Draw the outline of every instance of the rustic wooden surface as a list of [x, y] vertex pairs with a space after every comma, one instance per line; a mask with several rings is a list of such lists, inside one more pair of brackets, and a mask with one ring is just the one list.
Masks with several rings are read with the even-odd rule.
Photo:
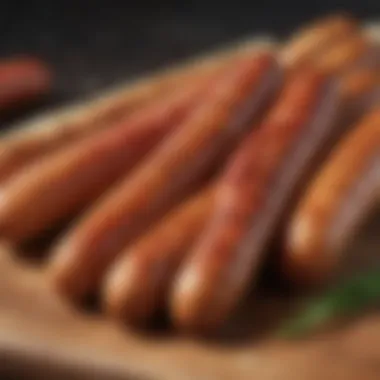
[[[197, 341], [173, 335], [169, 332], [153, 332], [144, 334], [128, 331], [124, 326], [117, 326], [98, 313], [91, 313], [73, 309], [50, 289], [41, 268], [22, 259], [3, 244], [0, 252], [0, 361], [1, 377], [8, 375], [12, 378], [97, 379], [138, 379], [155, 380], [216, 379], [307, 380], [320, 379], [349, 380], [354, 379], [371, 380], [380, 378], [380, 315], [372, 314], [353, 321], [337, 330], [322, 334], [303, 342], [284, 342], [271, 338], [271, 319], [281, 319], [281, 310], [288, 309], [289, 302], [280, 297], [259, 295], [248, 300], [237, 318], [226, 331], [223, 338], [213, 341]], [[378, 240], [377, 236], [378, 226], [354, 249], [364, 252], [376, 251]]]

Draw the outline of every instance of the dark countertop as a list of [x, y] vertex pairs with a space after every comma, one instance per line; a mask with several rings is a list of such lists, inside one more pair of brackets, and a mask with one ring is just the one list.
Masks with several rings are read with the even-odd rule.
[[269, 31], [280, 36], [288, 33], [301, 23], [333, 11], [342, 9], [352, 12], [359, 18], [373, 18], [380, 17], [380, 0], [346, 1], [343, 9], [338, 1], [298, 2], [268, 0], [261, 2], [246, 1], [222, 2], [203, 1], [181, 2], [155, 2], [113, 1], [36, 1], [20, 2], [8, 0], [2, 0], [0, 6], [0, 58], [11, 54], [34, 53], [46, 59], [55, 69], [57, 77], [55, 92], [52, 102], [57, 103], [88, 94], [111, 85], [122, 79], [166, 64], [218, 45], [256, 32]]

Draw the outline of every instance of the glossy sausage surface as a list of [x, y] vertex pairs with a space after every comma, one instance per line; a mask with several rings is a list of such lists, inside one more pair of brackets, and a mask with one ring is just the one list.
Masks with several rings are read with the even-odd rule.
[[166, 303], [169, 289], [178, 267], [185, 257], [192, 243], [204, 226], [212, 210], [215, 191], [215, 186], [205, 188], [175, 209], [171, 213], [145, 234], [134, 244], [121, 253], [108, 272], [104, 288], [104, 296], [107, 311], [113, 316], [134, 325], [142, 325], [149, 321]]
[[340, 84], [340, 90], [344, 101], [346, 105], [346, 110], [345, 115], [346, 123], [354, 122], [368, 110], [380, 101], [380, 67], [369, 68], [367, 67], [360, 67], [349, 72], [341, 77]]
[[293, 68], [301, 66], [311, 60], [322, 51], [330, 46], [334, 45], [358, 32], [358, 25], [356, 21], [350, 17], [342, 14], [337, 14], [316, 21], [305, 26], [296, 32], [286, 44], [280, 53], [281, 62], [287, 67]]
[[252, 132], [242, 144], [231, 159], [222, 178], [216, 197], [215, 211], [188, 258], [185, 262], [175, 284], [171, 302], [171, 309], [173, 320], [178, 327], [194, 332], [212, 330], [220, 326], [233, 311], [256, 276], [268, 243], [280, 218], [307, 175], [322, 147], [330, 137], [340, 111], [340, 100], [336, 86], [332, 84], [321, 74], [312, 70], [304, 70], [289, 78], [273, 109], [267, 115], [257, 131]]
[[120, 177], [125, 175], [155, 146], [174, 130], [196, 104], [199, 98], [215, 80], [216, 74], [211, 76], [206, 80], [197, 81], [185, 88], [181, 88], [146, 107], [135, 112], [124, 120], [110, 127], [55, 153], [50, 154], [27, 167], [14, 175], [0, 188], [0, 193], [3, 201], [0, 207], [0, 225], [2, 236], [13, 241], [27, 240], [51, 227], [56, 223], [71, 217], [95, 200]]
[[368, 55], [372, 54], [371, 50], [372, 48], [371, 43], [365, 35], [358, 33], [349, 38], [348, 38], [336, 45], [331, 46], [331, 48], [324, 51], [322, 55], [316, 56], [313, 60], [313, 65], [326, 74], [338, 74], [352, 68], [355, 64], [359, 64]]
[[216, 163], [224, 151], [228, 151], [249, 127], [249, 123], [268, 102], [278, 85], [280, 77], [280, 71], [272, 54], [266, 53], [260, 54], [256, 53], [231, 66], [201, 100], [200, 104], [173, 134], [160, 145], [123, 181], [95, 205], [62, 241], [53, 257], [52, 270], [58, 288], [69, 295], [80, 298], [94, 291], [106, 267], [114, 258], [117, 253], [137, 236], [161, 214], [166, 212], [172, 203], [180, 201], [187, 192], [196, 187], [199, 181]]
[[350, 240], [350, 236], [355, 236], [355, 228], [359, 225], [363, 218], [379, 200], [380, 194], [380, 108], [376, 108], [363, 118], [357, 125], [340, 143], [332, 153], [330, 158], [306, 190], [289, 224], [285, 242], [284, 267], [288, 275], [293, 281], [311, 284], [322, 282], [330, 276], [342, 260], [342, 249]]
[[219, 54], [214, 55], [177, 68], [153, 75], [143, 80], [139, 80], [112, 94], [85, 104], [79, 107], [73, 107], [67, 111], [63, 115], [59, 112], [47, 121], [42, 118], [40, 122], [32, 122], [32, 128], [22, 128], [18, 131], [12, 131], [3, 136], [0, 140], [0, 180], [4, 180], [20, 168], [36, 159], [86, 136], [96, 131], [107, 127], [124, 118], [132, 112], [155, 101], [161, 97], [166, 96], [175, 88], [189, 85], [194, 81], [198, 81], [206, 78], [235, 60], [252, 52], [255, 46], [247, 46], [245, 49], [241, 47]]

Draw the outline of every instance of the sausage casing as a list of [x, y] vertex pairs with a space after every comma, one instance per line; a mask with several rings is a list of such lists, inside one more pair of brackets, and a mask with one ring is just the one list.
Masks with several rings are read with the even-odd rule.
[[253, 41], [226, 51], [208, 56], [177, 68], [172, 68], [127, 85], [119, 90], [110, 93], [75, 107], [71, 106], [65, 109], [35, 120], [24, 125], [18, 126], [9, 133], [4, 134], [0, 140], [0, 180], [3, 180], [23, 166], [44, 155], [63, 147], [96, 131], [107, 127], [120, 120], [136, 110], [149, 104], [166, 95], [176, 88], [189, 85], [194, 81], [205, 79], [216, 71], [221, 69], [240, 57], [243, 57], [258, 49], [258, 43]]
[[342, 249], [350, 239], [350, 236], [355, 236], [355, 228], [359, 225], [363, 218], [379, 200], [380, 190], [380, 108], [377, 107], [362, 118], [352, 131], [342, 140], [332, 153], [330, 158], [318, 173], [303, 195], [287, 229], [284, 254], [284, 267], [287, 274], [294, 282], [313, 284], [322, 282], [329, 278], [342, 260]]
[[371, 43], [365, 35], [359, 33], [341, 42], [336, 46], [334, 45], [329, 49], [319, 56], [315, 57], [312, 64], [327, 74], [338, 74], [351, 68], [363, 60], [365, 56], [371, 54]]
[[117, 318], [135, 325], [140, 325], [145, 323], [161, 308], [165, 305], [168, 291], [177, 269], [185, 257], [187, 252], [195, 238], [201, 231], [211, 213], [215, 191], [215, 186], [205, 188], [172, 211], [161, 221], [118, 257], [108, 272], [104, 288], [104, 296], [107, 309], [110, 314]]
[[146, 229], [158, 216], [166, 212], [173, 202], [179, 201], [190, 188], [196, 186], [200, 179], [215, 164], [221, 153], [231, 147], [249, 127], [249, 123], [268, 102], [279, 83], [280, 71], [273, 55], [269, 53], [255, 54], [229, 67], [215, 85], [210, 87], [200, 104], [169, 138], [165, 140], [123, 181], [95, 205], [62, 241], [53, 256], [52, 271], [58, 288], [69, 295], [80, 297], [92, 292], [99, 282], [107, 265], [112, 261], [117, 253]]
[[178, 327], [192, 331], [211, 330], [218, 327], [232, 312], [244, 294], [263, 260], [264, 251], [277, 223], [313, 164], [321, 148], [329, 138], [340, 113], [340, 98], [336, 86], [328, 81], [325, 76], [316, 71], [307, 69], [291, 75], [276, 103], [259, 128], [248, 136], [231, 159], [223, 176], [216, 195], [215, 210], [208, 224], [186, 260], [174, 286], [171, 302], [171, 309], [173, 320]]
[[280, 53], [280, 57], [283, 64], [287, 67], [296, 68], [311, 60], [323, 50], [332, 45], [334, 45], [341, 40], [343, 40], [357, 32], [358, 28], [357, 22], [353, 19], [343, 14], [337, 14], [318, 20], [311, 25], [309, 24], [297, 31], [291, 39], [286, 44]]
[[142, 109], [135, 112], [124, 120], [83, 140], [38, 160], [12, 176], [1, 188], [2, 203], [0, 207], [0, 223], [3, 236], [13, 241], [28, 240], [56, 223], [73, 216], [96, 199], [120, 177], [125, 175], [156, 145], [174, 130], [196, 104], [200, 96], [216, 77], [211, 75], [207, 80], [196, 82], [186, 88], [180, 89]]
[[346, 110], [344, 118], [346, 123], [353, 123], [367, 111], [380, 101], [380, 71], [378, 67], [373, 68], [361, 67], [349, 72], [341, 77], [340, 84], [340, 90], [346, 106]]

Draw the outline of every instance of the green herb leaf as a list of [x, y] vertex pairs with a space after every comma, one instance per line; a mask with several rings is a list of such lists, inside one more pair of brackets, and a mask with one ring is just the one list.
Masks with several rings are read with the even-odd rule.
[[300, 314], [286, 323], [279, 332], [282, 337], [295, 338], [312, 332], [324, 326], [334, 320], [338, 318], [359, 314], [369, 307], [374, 305], [380, 301], [380, 269], [377, 268], [366, 273], [357, 275], [339, 284], [325, 294], [307, 304]]

